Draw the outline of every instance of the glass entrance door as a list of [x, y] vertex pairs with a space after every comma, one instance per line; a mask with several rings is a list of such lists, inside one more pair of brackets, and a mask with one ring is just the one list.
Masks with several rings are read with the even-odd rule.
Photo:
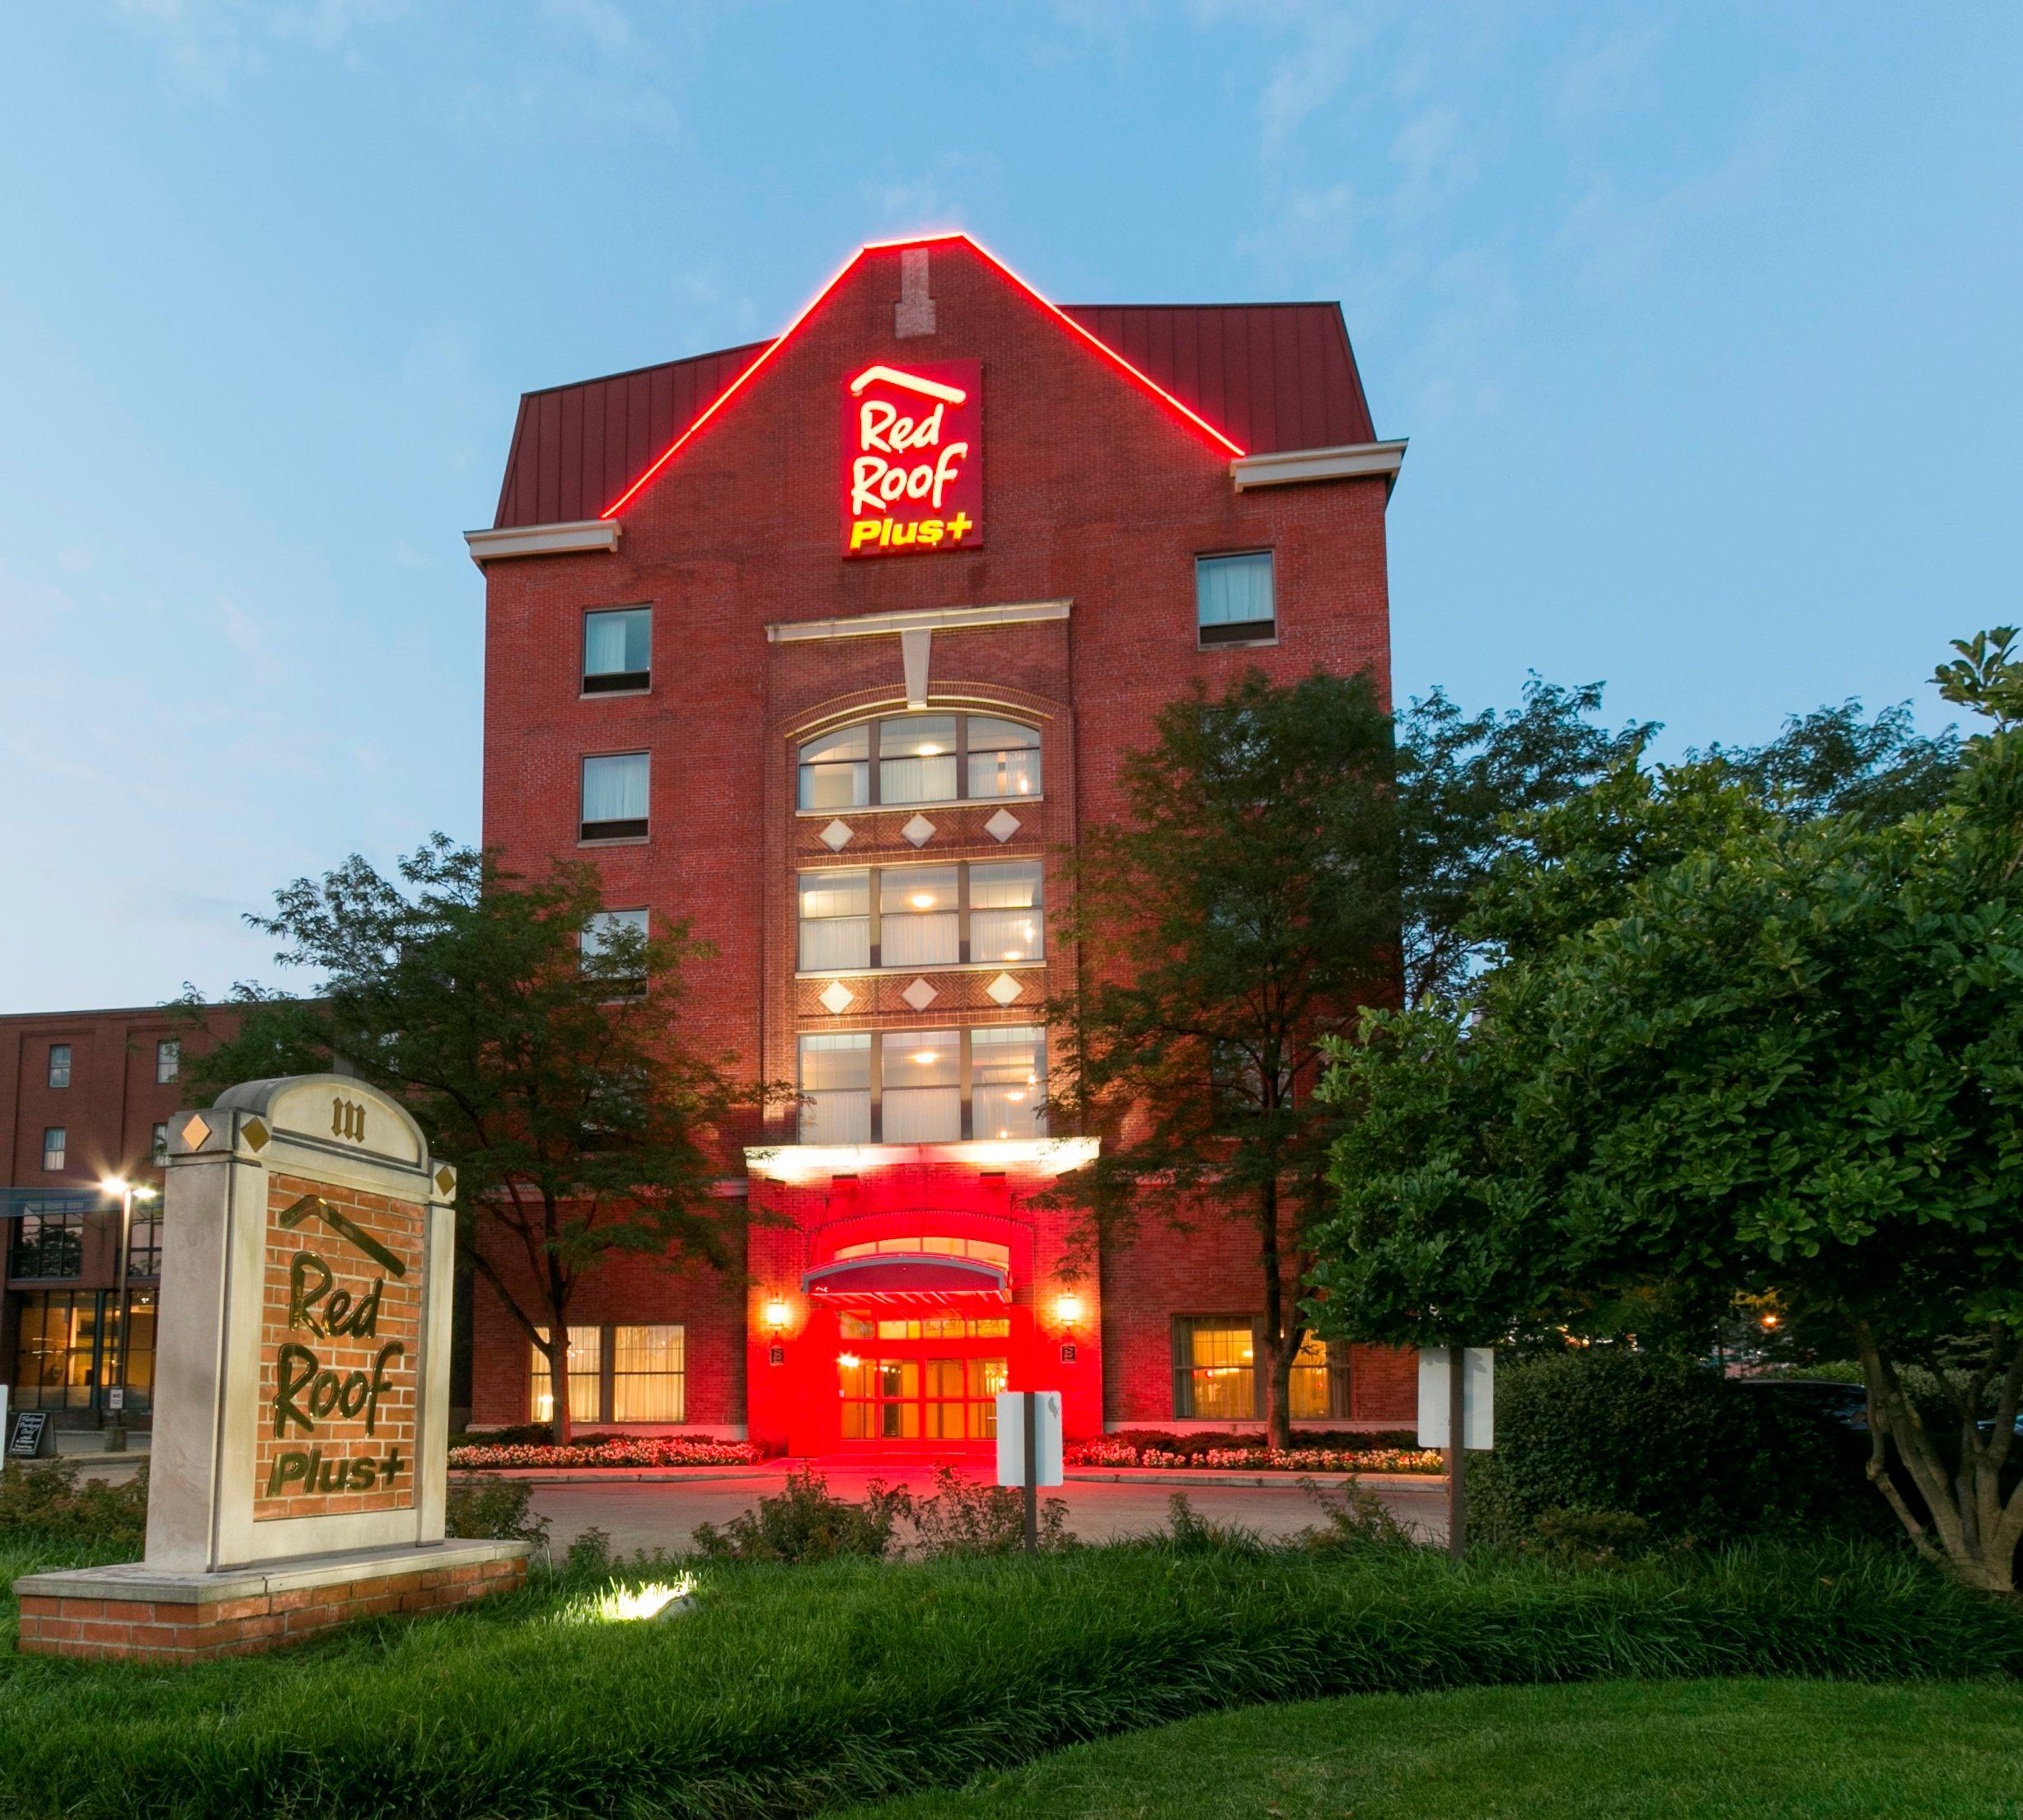
[[845, 1441], [983, 1441], [995, 1435], [995, 1395], [1007, 1383], [1007, 1362], [1004, 1357], [909, 1356], [896, 1350], [879, 1356], [846, 1352], [838, 1358], [842, 1439]]

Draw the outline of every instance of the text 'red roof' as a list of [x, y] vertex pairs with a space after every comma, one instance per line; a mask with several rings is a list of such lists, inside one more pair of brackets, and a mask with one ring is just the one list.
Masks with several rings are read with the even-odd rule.
[[[1061, 313], [1251, 455], [1373, 442], [1373, 423], [1338, 304], [1296, 302], [1227, 305], [1061, 305]], [[775, 343], [758, 342], [522, 395], [494, 525], [500, 528], [592, 519], [625, 492]]]

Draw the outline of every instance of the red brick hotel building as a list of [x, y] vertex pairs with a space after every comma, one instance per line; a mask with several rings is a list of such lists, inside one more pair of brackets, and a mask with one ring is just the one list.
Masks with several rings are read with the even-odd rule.
[[[493, 528], [468, 536], [487, 586], [484, 837], [519, 870], [566, 854], [596, 862], [612, 918], [686, 917], [718, 952], [691, 979], [694, 1037], [806, 1097], [747, 1134], [743, 1168], [724, 1189], [778, 1220], [750, 1222], [742, 1280], [615, 1262], [583, 1289], [572, 1330], [574, 1416], [596, 1427], [741, 1434], [809, 1454], [858, 1446], [934, 1449], [984, 1440], [997, 1388], [1061, 1389], [1070, 1429], [1254, 1423], [1255, 1243], [1239, 1227], [1177, 1236], [1156, 1219], [1078, 1279], [1063, 1275], [1068, 1220], [1029, 1201], [1092, 1142], [1044, 1124], [1048, 1036], [1038, 1008], [1075, 965], [1051, 933], [1061, 849], [1120, 811], [1119, 755], [1149, 739], [1154, 709], [1196, 678], [1216, 688], [1242, 670], [1389, 673], [1384, 513], [1403, 445], [1377, 440], [1337, 305], [1056, 306], [959, 234], [864, 248], [777, 339], [526, 395]], [[1360, 1349], [1332, 1359], [1314, 1346], [1295, 1373], [1295, 1419], [1310, 1425], [1386, 1425], [1411, 1414], [1410, 1361]], [[474, 1422], [515, 1424], [546, 1413], [539, 1360], [483, 1284], [475, 1307]]]

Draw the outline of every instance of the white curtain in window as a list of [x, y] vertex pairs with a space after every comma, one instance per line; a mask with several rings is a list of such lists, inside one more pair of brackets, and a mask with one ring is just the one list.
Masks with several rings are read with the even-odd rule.
[[799, 807], [804, 809], [836, 809], [864, 806], [869, 800], [869, 765], [867, 761], [803, 764], [799, 770]]
[[882, 918], [880, 933], [882, 964], [887, 967], [953, 964], [960, 959], [958, 915], [953, 911], [888, 915]]
[[583, 821], [590, 822], [645, 819], [648, 815], [648, 756], [642, 753], [586, 758], [583, 765]]
[[1205, 559], [1197, 562], [1197, 600], [1200, 624], [1203, 626], [1269, 621], [1273, 618], [1272, 561], [1269, 552]]
[[972, 798], [982, 798], [1037, 795], [1040, 790], [1041, 754], [1037, 749], [1004, 751], [971, 751], [968, 760], [968, 793]]
[[972, 1088], [972, 1105], [975, 1135], [979, 1139], [1014, 1139], [1046, 1135], [1046, 1126], [1039, 1111], [1042, 1091], [1039, 1087], [1014, 1084], [976, 1083]]
[[868, 1089], [838, 1089], [810, 1092], [802, 1105], [799, 1123], [799, 1138], [803, 1144], [838, 1145], [869, 1144], [871, 1137], [870, 1095]]
[[904, 1088], [896, 1091], [887, 1087], [882, 1097], [883, 1142], [892, 1144], [955, 1141], [961, 1138], [961, 1103], [959, 1086]]
[[957, 797], [956, 759], [951, 752], [937, 756], [881, 759], [881, 801], [887, 805], [950, 801]]
[[[595, 1422], [601, 1420], [601, 1329], [595, 1326], [571, 1326], [568, 1331], [567, 1365], [569, 1379], [569, 1415], [574, 1422]], [[554, 1411], [550, 1372], [546, 1354], [530, 1345], [532, 1367], [532, 1420], [546, 1422], [553, 1420]], [[536, 1330], [545, 1340], [550, 1331], [544, 1326]]]
[[641, 636], [635, 641], [641, 648], [639, 662], [628, 662], [628, 632], [635, 616], [624, 613], [594, 613], [586, 619], [585, 672], [591, 676], [646, 669], [644, 648], [644, 615], [639, 615]]
[[804, 971], [866, 969], [869, 964], [869, 926], [867, 916], [804, 919], [799, 931], [799, 966]]
[[618, 1422], [680, 1422], [685, 1420], [685, 1329], [677, 1324], [616, 1327], [613, 1337], [613, 1420]]

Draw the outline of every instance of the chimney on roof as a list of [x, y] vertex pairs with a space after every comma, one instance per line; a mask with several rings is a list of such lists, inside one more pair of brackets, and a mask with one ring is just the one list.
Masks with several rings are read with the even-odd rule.
[[936, 330], [935, 308], [930, 291], [929, 250], [926, 247], [901, 249], [901, 290], [895, 311], [895, 335], [900, 338], [932, 335]]

